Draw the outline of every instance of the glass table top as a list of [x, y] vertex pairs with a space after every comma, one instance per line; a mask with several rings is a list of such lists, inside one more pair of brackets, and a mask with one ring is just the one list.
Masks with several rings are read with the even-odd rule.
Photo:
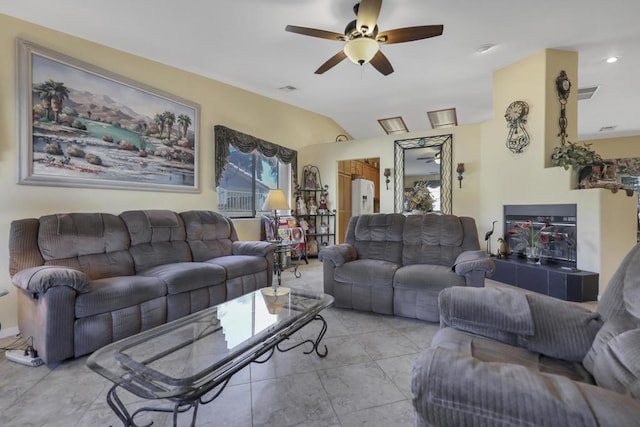
[[333, 297], [322, 293], [292, 289], [288, 294], [275, 297], [265, 295], [259, 290], [143, 332], [108, 345], [96, 351], [89, 357], [87, 364], [90, 368], [115, 383], [141, 397], [152, 399], [159, 398], [184, 397], [192, 393], [201, 395], [204, 388], [213, 388], [269, 350], [276, 344], [312, 320], [319, 312], [333, 303]]

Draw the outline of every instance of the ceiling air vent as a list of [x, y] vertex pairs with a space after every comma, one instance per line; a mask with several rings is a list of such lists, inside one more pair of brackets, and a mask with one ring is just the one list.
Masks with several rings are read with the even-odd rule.
[[592, 86], [594, 87], [579, 88], [578, 91], [578, 100], [584, 100], [591, 99], [598, 90], [600, 86]]
[[288, 85], [278, 88], [279, 90], [284, 92], [287, 93], [292, 92], [298, 90], [296, 87], [289, 85]]

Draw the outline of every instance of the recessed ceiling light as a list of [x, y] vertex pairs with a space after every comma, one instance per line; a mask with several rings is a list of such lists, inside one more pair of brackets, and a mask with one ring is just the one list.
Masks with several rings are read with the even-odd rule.
[[611, 57], [610, 57], [606, 59], [606, 62], [610, 64], [613, 63], [617, 62], [619, 59], [619, 57], [615, 56]]
[[428, 117], [430, 122], [433, 129], [456, 126], [458, 126], [456, 109], [454, 108], [432, 111], [427, 112]]
[[378, 121], [383, 128], [386, 134], [392, 134], [407, 133], [408, 129], [402, 117], [398, 116], [399, 117], [394, 117], [383, 119], [378, 119]]
[[487, 52], [493, 48], [494, 46], [495, 48], [495, 44], [487, 43], [489, 44], [484, 44], [480, 46], [476, 49], [476, 53], [481, 54], [483, 54]]

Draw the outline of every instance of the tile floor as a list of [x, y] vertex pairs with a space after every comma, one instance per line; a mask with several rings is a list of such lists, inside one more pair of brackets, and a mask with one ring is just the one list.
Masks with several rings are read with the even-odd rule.
[[[265, 364], [253, 364], [236, 375], [218, 399], [199, 408], [197, 426], [381, 426], [414, 426], [414, 414], [411, 402], [411, 372], [415, 356], [429, 344], [439, 325], [403, 318], [330, 308], [322, 313], [328, 323], [328, 330], [323, 341], [330, 350], [326, 358], [303, 354], [301, 349], [278, 353]], [[10, 427], [49, 426], [117, 426], [122, 425], [106, 404], [105, 397], [111, 383], [86, 367], [87, 356], [53, 366], [27, 367], [0, 358], [0, 426]], [[322, 264], [312, 258], [309, 265], [301, 265], [302, 276], [296, 280], [291, 272], [283, 273], [283, 285], [322, 291]], [[172, 420], [165, 414], [146, 414], [135, 419], [140, 425], [152, 420], [155, 426], [169, 426]], [[123, 400], [131, 407], [143, 406], [144, 402], [130, 394], [122, 393]], [[299, 332], [301, 336], [315, 336], [318, 326], [312, 323]], [[182, 416], [178, 425], [189, 425], [188, 416]], [[6, 346], [12, 339], [6, 338], [0, 341], [0, 346]]]

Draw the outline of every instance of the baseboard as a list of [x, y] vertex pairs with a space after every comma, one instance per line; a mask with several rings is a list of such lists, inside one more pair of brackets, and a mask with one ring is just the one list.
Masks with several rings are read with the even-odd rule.
[[11, 336], [15, 336], [19, 334], [19, 330], [17, 326], [15, 327], [9, 328], [0, 330], [0, 339], [5, 338]]

